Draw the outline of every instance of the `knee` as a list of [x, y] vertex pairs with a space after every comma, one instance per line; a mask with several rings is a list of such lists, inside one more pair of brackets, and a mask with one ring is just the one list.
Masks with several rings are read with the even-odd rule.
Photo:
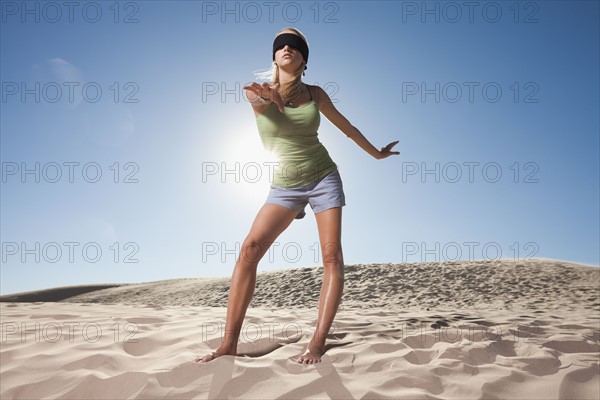
[[335, 242], [330, 242], [323, 245], [322, 244], [323, 263], [325, 267], [327, 267], [343, 269], [343, 256], [342, 249], [340, 244]]
[[255, 266], [262, 258], [268, 249], [268, 244], [260, 242], [254, 238], [248, 237], [244, 242], [240, 250], [238, 259], [238, 263], [245, 266]]
[[327, 269], [335, 271], [342, 271], [343, 273], [344, 268], [344, 264], [342, 260], [330, 260], [328, 261], [324, 261], [323, 264], [324, 268]]
[[336, 278], [343, 282], [345, 278], [344, 271], [344, 265], [343, 261], [335, 260], [337, 261], [324, 261], [323, 266], [324, 264], [324, 273]]
[[343, 254], [340, 245], [332, 245], [330, 246], [325, 246], [323, 250], [323, 265], [325, 270], [333, 272], [338, 274], [343, 277], [344, 267]]

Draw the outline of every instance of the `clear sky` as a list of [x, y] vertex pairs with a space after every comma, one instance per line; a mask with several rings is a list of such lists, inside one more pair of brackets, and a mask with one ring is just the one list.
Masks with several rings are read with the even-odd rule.
[[[1, 226], [2, 256], [0, 294], [77, 284], [142, 282], [176, 278], [231, 277], [237, 252], [269, 190], [269, 169], [249, 103], [245, 99], [242, 87], [271, 65], [271, 44], [277, 31], [291, 25], [306, 34], [311, 51], [304, 81], [326, 89], [338, 108], [377, 148], [397, 139], [400, 156], [375, 161], [322, 116], [318, 135], [339, 167], [348, 203], [343, 212], [343, 245], [346, 264], [465, 260], [550, 258], [599, 265], [599, 3], [595, 1], [550, 1], [442, 2], [360, 1], [302, 2], [266, 2], [114, 1], [78, 2], [71, 7], [61, 2], [1, 1]], [[321, 265], [315, 218], [308, 206], [306, 218], [292, 222], [259, 265], [259, 271]]]

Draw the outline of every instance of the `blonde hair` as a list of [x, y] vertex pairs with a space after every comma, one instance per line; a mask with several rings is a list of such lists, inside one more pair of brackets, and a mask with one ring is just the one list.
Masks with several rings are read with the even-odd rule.
[[[285, 103], [300, 94], [302, 90], [302, 84], [301, 77], [304, 71], [306, 63], [305, 59], [297, 70], [293, 72], [294, 78], [289, 82], [280, 86], [278, 90], [280, 95]], [[279, 77], [279, 67], [274, 61], [272, 65], [267, 71], [255, 73], [258, 79], [263, 80], [269, 80], [273, 84], [280, 84]], [[299, 36], [308, 44], [308, 42], [303, 34], [298, 29], [291, 27], [287, 27], [280, 30], [275, 36], [276, 37], [284, 31], [289, 30], [293, 31]]]

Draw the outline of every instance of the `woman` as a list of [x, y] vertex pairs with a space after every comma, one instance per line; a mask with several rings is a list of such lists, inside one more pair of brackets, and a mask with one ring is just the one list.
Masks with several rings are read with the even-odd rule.
[[273, 46], [273, 75], [271, 84], [265, 82], [261, 85], [254, 82], [244, 88], [253, 108], [262, 142], [266, 149], [279, 159], [274, 169], [273, 180], [267, 200], [259, 211], [243, 244], [233, 272], [229, 294], [225, 332], [222, 343], [217, 350], [194, 361], [207, 362], [223, 355], [237, 355], [237, 344], [245, 314], [254, 292], [258, 263], [274, 241], [290, 224], [293, 220], [303, 218], [306, 204], [310, 204], [315, 214], [323, 257], [324, 274], [319, 303], [318, 318], [315, 332], [304, 353], [297, 358], [298, 363], [310, 364], [321, 361], [326, 339], [341, 300], [344, 281], [344, 266], [341, 242], [341, 215], [345, 200], [342, 183], [337, 167], [317, 137], [317, 130], [320, 122], [319, 111], [347, 136], [374, 158], [380, 159], [399, 154], [391, 150], [398, 140], [378, 150], [336, 109], [325, 91], [319, 87], [306, 85], [301, 81], [308, 59], [308, 44], [303, 34], [295, 28], [286, 28], [277, 33]]

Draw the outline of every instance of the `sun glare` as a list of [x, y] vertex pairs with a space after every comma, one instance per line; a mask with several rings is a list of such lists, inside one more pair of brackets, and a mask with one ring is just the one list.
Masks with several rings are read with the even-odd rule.
[[263, 199], [270, 181], [273, 167], [271, 162], [276, 161], [274, 156], [265, 150], [256, 130], [246, 129], [239, 128], [231, 137], [231, 141], [226, 147], [224, 151], [225, 167], [227, 171], [227, 186], [232, 188], [236, 193], [254, 199]]

